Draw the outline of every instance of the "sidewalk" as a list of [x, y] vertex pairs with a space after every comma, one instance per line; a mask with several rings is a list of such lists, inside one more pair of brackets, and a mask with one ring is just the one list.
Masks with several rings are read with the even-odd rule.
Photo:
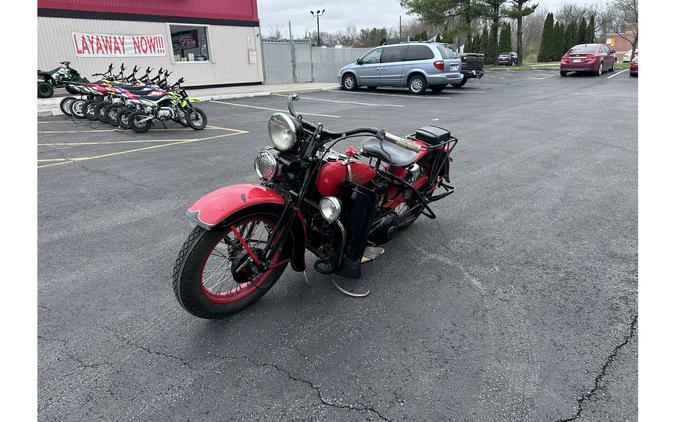
[[[294, 84], [259, 85], [201, 89], [191, 88], [187, 90], [190, 95], [203, 101], [242, 98], [262, 96], [269, 96], [275, 94], [280, 94], [310, 92], [330, 90], [339, 88], [338, 83], [298, 83]], [[59, 104], [63, 97], [54, 97], [45, 99], [37, 98], [37, 113], [38, 117], [44, 116], [61, 115]]]

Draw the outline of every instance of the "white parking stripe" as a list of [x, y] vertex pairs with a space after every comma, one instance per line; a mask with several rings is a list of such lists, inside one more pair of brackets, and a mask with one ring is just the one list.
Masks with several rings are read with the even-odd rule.
[[[341, 92], [350, 95], [354, 95], [358, 94], [363, 95], [375, 95], [391, 97], [393, 96], [406, 98], [417, 99], [449, 100], [453, 100], [452, 95], [459, 94], [485, 94], [487, 91], [478, 91], [468, 90], [464, 91], [460, 90], [450, 90], [452, 96], [443, 95], [442, 96], [436, 95], [420, 95], [406, 94], [384, 93], [362, 92]], [[325, 91], [327, 92], [336, 93], [340, 93], [337, 91]]]
[[[209, 102], [234, 106], [250, 108], [265, 110], [288, 113], [288, 110], [277, 109], [250, 105], [240, 104], [217, 100], [213, 100]], [[333, 118], [341, 118], [341, 116], [322, 114], [301, 112], [297, 111], [298, 114], [313, 116]]]
[[607, 79], [610, 79], [616, 76], [629, 70], [630, 69], [625, 69], [608, 77]]
[[[399, 107], [403, 109], [404, 105], [392, 104], [387, 104], [367, 103], [351, 101], [333, 100], [320, 98], [301, 96], [301, 100], [309, 100], [329, 102], [347, 104], [360, 105], [364, 106], [385, 107]], [[275, 94], [275, 96], [288, 97], [285, 95], [279, 94]]]

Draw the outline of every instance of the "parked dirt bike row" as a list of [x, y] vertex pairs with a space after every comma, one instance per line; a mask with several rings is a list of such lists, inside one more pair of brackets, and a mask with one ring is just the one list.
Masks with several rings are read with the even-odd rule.
[[60, 103], [60, 108], [64, 115], [74, 118], [105, 122], [126, 129], [131, 129], [138, 133], [146, 132], [156, 122], [174, 121], [184, 126], [199, 130], [204, 129], [207, 124], [207, 117], [204, 111], [193, 105], [198, 99], [189, 96], [182, 87], [183, 77], [169, 86], [167, 78], [173, 73], [160, 68], [157, 74], [151, 78], [152, 69], [148, 67], [142, 77], [136, 79], [137, 65], [128, 76], [124, 76], [125, 67], [122, 63], [118, 75], [113, 75], [113, 67], [111, 63], [106, 72], [92, 75], [102, 77], [94, 83], [86, 82], [64, 82], [66, 90], [74, 96], [64, 97]]

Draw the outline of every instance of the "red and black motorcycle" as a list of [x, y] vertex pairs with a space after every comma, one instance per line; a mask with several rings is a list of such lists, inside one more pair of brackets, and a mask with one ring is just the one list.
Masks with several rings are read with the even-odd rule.
[[[422, 127], [406, 139], [376, 128], [361, 128], [340, 132], [327, 131], [321, 123], [310, 123], [294, 112], [293, 101], [299, 98], [296, 94], [288, 97], [289, 115], [277, 112], [269, 119], [268, 130], [273, 145], [260, 151], [255, 160], [255, 170], [262, 181], [260, 185], [238, 184], [217, 189], [198, 200], [187, 210], [187, 217], [197, 224], [178, 253], [173, 274], [173, 291], [183, 308], [195, 316], [210, 319], [222, 318], [250, 306], [264, 295], [280, 277], [289, 263], [294, 270], [302, 272], [306, 269], [305, 248], [317, 256], [314, 267], [320, 273], [360, 278], [362, 263], [373, 260], [384, 251], [380, 246], [390, 240], [397, 231], [411, 225], [422, 213], [432, 219], [436, 216], [428, 205], [454, 192], [449, 183], [450, 154], [458, 142], [447, 130], [433, 126]], [[343, 154], [331, 149], [338, 142], [357, 137], [363, 138], [360, 151], [349, 145]], [[343, 289], [335, 284], [343, 293], [358, 296]]]

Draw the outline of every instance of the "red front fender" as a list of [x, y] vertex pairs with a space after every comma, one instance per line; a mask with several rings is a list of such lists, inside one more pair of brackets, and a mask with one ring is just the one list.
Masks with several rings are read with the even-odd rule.
[[[204, 196], [191, 205], [186, 212], [187, 217], [198, 225], [208, 230], [226, 221], [230, 217], [235, 217], [237, 213], [251, 207], [280, 215], [285, 201], [279, 193], [272, 189], [264, 186], [251, 184], [237, 184], [218, 189]], [[292, 249], [291, 265], [297, 271], [303, 271], [305, 267], [304, 254], [306, 238], [306, 229], [303, 215], [298, 212], [297, 216], [291, 227]]]

